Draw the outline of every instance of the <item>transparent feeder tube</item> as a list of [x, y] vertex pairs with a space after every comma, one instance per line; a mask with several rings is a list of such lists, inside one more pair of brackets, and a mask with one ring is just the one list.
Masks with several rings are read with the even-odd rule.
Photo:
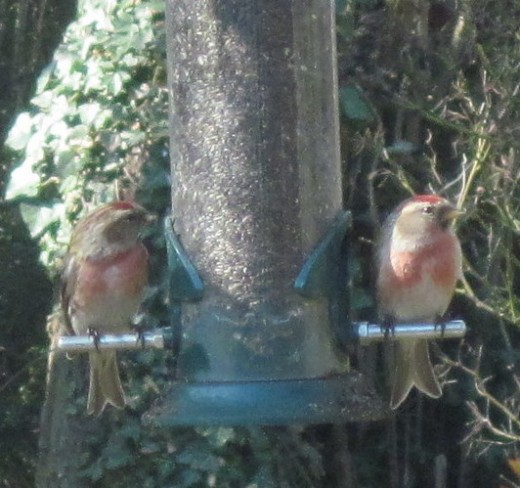
[[171, 107], [172, 201], [174, 229], [204, 282], [204, 296], [199, 302], [182, 304], [182, 339], [178, 361], [177, 378], [186, 381], [233, 381], [317, 377], [345, 371], [346, 358], [334, 348], [327, 299], [305, 300], [294, 291], [293, 283], [307, 255], [319, 241], [342, 209], [334, 16], [333, 2], [320, 0], [302, 1], [207, 2], [208, 4], [167, 1], [168, 42]]

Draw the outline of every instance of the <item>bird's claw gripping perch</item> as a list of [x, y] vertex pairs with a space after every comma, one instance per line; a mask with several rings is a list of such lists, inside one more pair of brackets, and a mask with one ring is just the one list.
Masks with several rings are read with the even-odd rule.
[[101, 336], [100, 336], [99, 332], [96, 328], [92, 327], [89, 327], [87, 331], [88, 336], [92, 339], [94, 344], [97, 351], [99, 351], [99, 345]]
[[381, 324], [381, 332], [384, 333], [384, 336], [386, 340], [391, 334], [392, 338], [395, 334], [395, 328], [396, 322], [395, 318], [390, 315], [385, 315]]
[[441, 332], [441, 338], [443, 338], [445, 333], [446, 327], [447, 319], [446, 315], [437, 315], [434, 322], [435, 330], [436, 332], [437, 328], [440, 328]]
[[143, 350], [145, 347], [145, 333], [144, 329], [141, 325], [137, 325], [133, 328], [135, 328], [136, 336], [136, 345], [140, 343]]

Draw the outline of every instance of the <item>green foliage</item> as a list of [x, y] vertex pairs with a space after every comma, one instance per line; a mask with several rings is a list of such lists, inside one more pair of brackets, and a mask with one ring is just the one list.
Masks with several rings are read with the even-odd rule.
[[146, 164], [148, 178], [146, 192], [159, 192], [154, 211], [164, 206], [167, 186], [167, 95], [164, 86], [164, 33], [162, 27], [163, 6], [157, 2], [122, 2], [86, 1], [81, 4], [78, 20], [70, 26], [52, 62], [40, 77], [30, 110], [19, 115], [7, 141], [12, 149], [20, 151], [21, 156], [7, 189], [7, 199], [20, 200], [23, 215], [33, 235], [41, 239], [43, 261], [49, 265], [62, 250], [70, 232], [70, 222], [76, 219], [85, 202], [99, 203], [114, 198], [114, 186], [109, 184], [117, 179], [124, 184], [137, 178], [142, 166]]
[[352, 123], [356, 122], [364, 127], [376, 121], [374, 110], [370, 103], [363, 94], [359, 86], [350, 84], [343, 87], [339, 90], [340, 104], [342, 112], [348, 121]]

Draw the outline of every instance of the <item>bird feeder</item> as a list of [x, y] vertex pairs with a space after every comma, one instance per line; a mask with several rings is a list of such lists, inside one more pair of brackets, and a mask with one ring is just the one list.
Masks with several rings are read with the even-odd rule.
[[[332, 0], [233, 0], [214, 2], [166, 0], [168, 73], [171, 107], [172, 217], [165, 222], [170, 288], [171, 325], [166, 331], [145, 333], [145, 345], [169, 348], [174, 358], [170, 384], [158, 403], [147, 412], [144, 419], [157, 425], [270, 425], [375, 420], [388, 414], [388, 408], [364, 377], [351, 368], [346, 346], [354, 342], [363, 344], [384, 339], [385, 333], [378, 324], [350, 323], [349, 283], [350, 214], [343, 210], [339, 145], [334, 9]], [[414, 334], [421, 337], [460, 337], [464, 331], [463, 322], [452, 322], [441, 329], [432, 324], [397, 325], [390, 339]], [[97, 347], [136, 348], [135, 335], [116, 337], [102, 336]], [[63, 338], [60, 347], [69, 350], [93, 349], [91, 338]]]
[[338, 332], [348, 320], [346, 241], [351, 218], [343, 211], [339, 146], [334, 7], [332, 1], [314, 0], [190, 2], [166, 1], [169, 87], [171, 104], [172, 220], [166, 223], [171, 288], [172, 326], [177, 342], [176, 364], [170, 390], [146, 417], [160, 424], [270, 424], [311, 423], [380, 418], [385, 408], [373, 391], [352, 372]]

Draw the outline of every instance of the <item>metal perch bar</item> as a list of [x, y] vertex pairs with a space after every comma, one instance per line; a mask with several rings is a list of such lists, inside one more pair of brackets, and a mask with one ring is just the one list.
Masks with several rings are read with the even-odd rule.
[[447, 322], [443, 325], [431, 323], [419, 323], [397, 324], [393, 327], [393, 331], [387, 331], [379, 324], [371, 324], [367, 322], [360, 322], [354, 324], [360, 345], [366, 345], [385, 340], [385, 334], [389, 340], [398, 340], [408, 338], [435, 339], [441, 339], [460, 338], [464, 336], [466, 331], [466, 326], [463, 320], [455, 320]]
[[[420, 323], [396, 324], [391, 332], [386, 333], [385, 329], [379, 324], [371, 324], [367, 322], [358, 322], [353, 324], [356, 336], [361, 346], [385, 340], [385, 334], [389, 340], [396, 340], [410, 338], [435, 339], [441, 339], [462, 338], [466, 332], [466, 326], [463, 320], [453, 320], [442, 325], [431, 323]], [[164, 335], [169, 333], [169, 328], [144, 332], [144, 346], [136, 334], [131, 333], [118, 335], [100, 335], [97, 349], [113, 349], [130, 350], [155, 348], [160, 349], [171, 348], [171, 339]], [[96, 349], [93, 336], [61, 336], [57, 342], [57, 349], [63, 352], [88, 352]]]
[[[143, 333], [144, 343], [136, 333], [131, 333], [116, 335], [103, 334], [99, 336], [99, 341], [97, 345], [97, 349], [103, 350], [114, 349], [121, 349], [130, 350], [155, 348], [156, 349], [165, 349], [165, 340], [163, 331], [159, 330], [154, 331], [148, 331]], [[86, 335], [81, 336], [61, 336], [57, 342], [57, 349], [64, 352], [86, 352], [96, 350], [96, 347], [93, 337]]]

